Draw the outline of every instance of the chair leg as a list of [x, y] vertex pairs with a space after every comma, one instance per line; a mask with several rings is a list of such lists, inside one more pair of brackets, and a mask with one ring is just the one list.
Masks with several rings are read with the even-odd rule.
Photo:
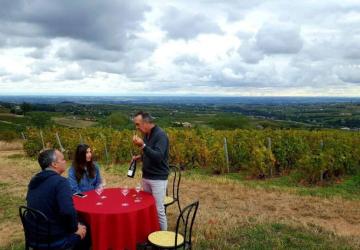
[[167, 214], [167, 206], [164, 205], [165, 214]]
[[178, 198], [177, 200], [178, 208], [181, 215], [181, 217], [184, 223], [185, 223], [185, 220], [182, 214], [181, 213], [181, 208], [180, 203]]

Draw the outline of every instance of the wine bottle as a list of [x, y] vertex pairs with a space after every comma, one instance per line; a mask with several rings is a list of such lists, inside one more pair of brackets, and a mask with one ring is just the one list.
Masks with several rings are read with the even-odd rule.
[[134, 178], [136, 169], [136, 160], [132, 160], [130, 164], [130, 166], [128, 170], [127, 176], [131, 178]]

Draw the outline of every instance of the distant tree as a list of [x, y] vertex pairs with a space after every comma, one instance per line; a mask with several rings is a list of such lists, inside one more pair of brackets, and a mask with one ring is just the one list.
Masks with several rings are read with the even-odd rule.
[[32, 105], [29, 103], [23, 102], [20, 106], [22, 110], [24, 115], [30, 111], [32, 110]]
[[15, 107], [14, 106], [10, 108], [10, 113], [15, 114], [16, 112]]
[[16, 105], [14, 106], [12, 106], [10, 112], [11, 113], [19, 115], [23, 114], [23, 111], [20, 106]]
[[249, 122], [248, 118], [247, 118], [243, 116], [237, 116], [233, 115], [235, 116], [218, 116], [214, 118], [213, 118], [209, 121], [209, 125], [213, 128], [219, 130], [228, 130], [240, 128], [246, 129], [244, 128], [250, 128], [251, 126]]
[[119, 112], [114, 112], [116, 113], [113, 113], [105, 119], [103, 120], [102, 125], [106, 127], [111, 127], [117, 129], [129, 129], [133, 128], [133, 124], [129, 117], [129, 116]]
[[28, 115], [30, 122], [30, 126], [34, 126], [38, 128], [43, 128], [51, 126], [53, 123], [52, 119], [51, 121], [51, 116], [49, 113], [43, 112], [29, 112]]

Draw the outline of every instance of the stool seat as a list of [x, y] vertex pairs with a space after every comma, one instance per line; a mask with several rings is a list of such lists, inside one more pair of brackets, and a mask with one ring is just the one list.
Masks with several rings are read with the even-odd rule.
[[175, 201], [173, 197], [169, 196], [165, 196], [164, 201], [164, 205], [166, 206], [171, 204], [175, 202], [173, 201]]
[[[175, 247], [175, 239], [176, 233], [171, 231], [157, 231], [152, 233], [148, 236], [148, 238], [149, 242], [154, 245], [159, 247], [168, 248]], [[177, 246], [179, 246], [183, 244], [184, 242], [184, 237], [180, 234], [178, 232], [177, 237]]]

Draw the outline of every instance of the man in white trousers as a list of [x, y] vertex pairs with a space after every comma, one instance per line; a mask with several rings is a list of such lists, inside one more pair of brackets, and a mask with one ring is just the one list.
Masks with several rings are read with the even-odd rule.
[[142, 176], [142, 183], [144, 191], [152, 193], [156, 201], [156, 204], [161, 230], [167, 230], [167, 221], [164, 204], [164, 200], [166, 193], [167, 181], [169, 173], [168, 157], [169, 155], [169, 141], [165, 132], [153, 122], [153, 119], [149, 113], [142, 112], [138, 112], [134, 117], [133, 121], [137, 129], [143, 134], [143, 138], [141, 138], [136, 135], [133, 136], [133, 144], [142, 149], [143, 153], [144, 154], [135, 156], [132, 159], [143, 161]]

